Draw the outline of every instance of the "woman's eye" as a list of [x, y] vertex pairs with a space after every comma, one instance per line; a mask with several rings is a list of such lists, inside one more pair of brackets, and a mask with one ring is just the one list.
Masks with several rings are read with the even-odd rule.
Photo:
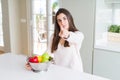
[[65, 16], [63, 19], [64, 20], [66, 20]]
[[57, 20], [57, 22], [61, 22], [61, 20]]

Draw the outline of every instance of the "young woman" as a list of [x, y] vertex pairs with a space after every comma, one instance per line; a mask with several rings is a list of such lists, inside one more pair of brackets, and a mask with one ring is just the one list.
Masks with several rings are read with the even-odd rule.
[[49, 41], [49, 45], [47, 51], [48, 53], [53, 54], [55, 63], [57, 65], [65, 67], [83, 72], [83, 67], [81, 58], [80, 54], [80, 50], [84, 37], [83, 33], [78, 30], [75, 26], [72, 16], [69, 11], [64, 8], [60, 8], [57, 12], [55, 18], [55, 24], [54, 33]]

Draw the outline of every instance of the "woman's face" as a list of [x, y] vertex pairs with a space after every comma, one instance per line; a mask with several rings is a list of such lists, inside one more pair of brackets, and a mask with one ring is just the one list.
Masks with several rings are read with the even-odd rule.
[[68, 20], [66, 15], [62, 13], [60, 13], [57, 17], [57, 22], [60, 27], [61, 30], [65, 29], [68, 30], [69, 29], [69, 25]]

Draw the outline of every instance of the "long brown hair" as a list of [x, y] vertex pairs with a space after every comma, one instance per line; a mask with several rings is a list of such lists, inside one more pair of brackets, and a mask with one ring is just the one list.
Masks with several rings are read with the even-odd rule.
[[[67, 18], [69, 25], [69, 31], [76, 32], [74, 31], [78, 31], [79, 30], [75, 27], [74, 23], [73, 18], [69, 11], [64, 8], [60, 8], [57, 12], [55, 18], [55, 22], [54, 31], [52, 43], [51, 51], [52, 53], [56, 50], [57, 50], [60, 39], [59, 34], [60, 30], [60, 26], [58, 24], [57, 20], [57, 16], [62, 13], [66, 15], [67, 17]], [[65, 39], [64, 47], [69, 47], [70, 46], [68, 41], [66, 40]]]

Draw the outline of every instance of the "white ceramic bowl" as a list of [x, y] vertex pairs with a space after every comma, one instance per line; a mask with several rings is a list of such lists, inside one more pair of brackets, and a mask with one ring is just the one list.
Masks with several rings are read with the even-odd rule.
[[33, 63], [29, 62], [31, 66], [34, 70], [45, 71], [47, 71], [49, 66], [51, 63], [51, 61], [43, 63]]

